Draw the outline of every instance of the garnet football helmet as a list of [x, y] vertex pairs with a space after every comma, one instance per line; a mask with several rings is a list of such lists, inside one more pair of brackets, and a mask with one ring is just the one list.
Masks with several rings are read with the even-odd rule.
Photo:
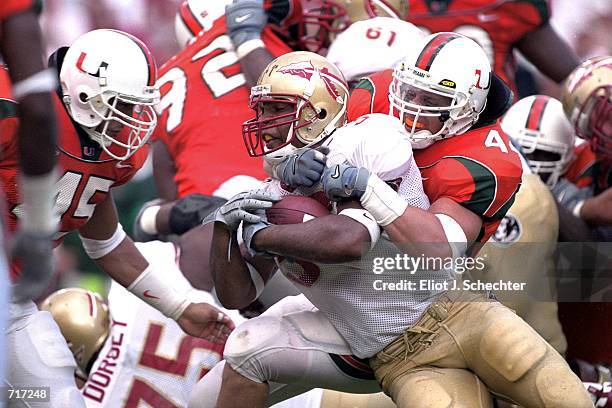
[[352, 23], [376, 17], [390, 17], [404, 20], [408, 15], [408, 0], [301, 0], [303, 12], [299, 28], [299, 37], [302, 48], [315, 52], [319, 52], [328, 46], [335, 36], [343, 31]]
[[[557, 182], [559, 178], [566, 170], [571, 160], [575, 139], [574, 131], [565, 116], [560, 102], [556, 99], [540, 95], [523, 98], [512, 106], [503, 118], [501, 124], [502, 128], [519, 146], [533, 172], [541, 176], [548, 186], [552, 188]], [[543, 154], [538, 152], [548, 152]]]
[[[466, 132], [477, 120], [484, 108], [491, 83], [491, 65], [483, 49], [474, 41], [457, 33], [442, 32], [425, 37], [416, 47], [408, 47], [409, 53], [398, 65], [393, 73], [393, 79], [389, 89], [390, 113], [404, 122], [408, 121], [407, 127], [414, 148], [423, 148], [438, 140]], [[443, 126], [434, 133], [426, 129], [416, 130], [420, 117], [437, 117]], [[436, 101], [429, 104], [428, 100]]]
[[612, 161], [612, 56], [601, 56], [586, 60], [569, 75], [563, 87], [562, 103], [565, 113], [574, 127], [578, 136], [590, 141], [592, 147], [597, 156]]
[[99, 294], [80, 288], [67, 288], [55, 292], [46, 298], [42, 303], [40, 309], [49, 312], [57, 324], [71, 351], [81, 372], [80, 375], [86, 378], [93, 361], [109, 334], [110, 322], [110, 315], [108, 307]]
[[[346, 111], [349, 93], [347, 85], [341, 72], [325, 58], [315, 53], [299, 51], [280, 56], [269, 64], [261, 75], [256, 86], [251, 89], [250, 106], [256, 113], [256, 117], [243, 124], [243, 137], [250, 156], [263, 156], [272, 163], [275, 159], [281, 159], [296, 148], [290, 143], [296, 140], [310, 147], [332, 133], [337, 128], [342, 126], [346, 120]], [[264, 138], [265, 130], [290, 125], [287, 137], [281, 144], [271, 149], [267, 147]], [[264, 105], [271, 103], [289, 104], [291, 111], [274, 116], [263, 116]]]
[[[99, 144], [108, 155], [118, 160], [125, 160], [147, 142], [156, 125], [157, 117], [153, 107], [159, 100], [159, 91], [155, 84], [157, 74], [154, 59], [145, 45], [138, 39], [121, 31], [106, 29], [102, 29], [89, 32], [81, 36], [68, 48], [60, 70], [60, 79], [63, 101], [72, 119], [81, 126], [90, 137]], [[123, 132], [125, 127], [130, 132]]]

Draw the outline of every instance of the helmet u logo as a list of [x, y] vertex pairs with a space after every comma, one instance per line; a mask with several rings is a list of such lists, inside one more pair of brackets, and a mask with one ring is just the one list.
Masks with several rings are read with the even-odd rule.
[[99, 78], [100, 76], [100, 69], [108, 67], [108, 63], [104, 62], [101, 62], [96, 71], [94, 72], [87, 71], [83, 66], [83, 64], [87, 54], [85, 52], [81, 52], [81, 53], [76, 63], [76, 66], [78, 70], [91, 76]]

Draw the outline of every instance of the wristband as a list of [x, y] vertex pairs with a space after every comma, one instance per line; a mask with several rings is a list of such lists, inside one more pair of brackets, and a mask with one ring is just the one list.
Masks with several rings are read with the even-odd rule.
[[83, 248], [87, 255], [92, 259], [99, 259], [106, 255], [116, 248], [126, 237], [126, 235], [121, 224], [117, 223], [117, 227], [113, 235], [109, 239], [103, 240], [99, 240], [86, 238], [79, 234], [79, 236], [82, 242]]
[[51, 235], [58, 230], [59, 218], [58, 214], [54, 210], [57, 191], [57, 177], [55, 171], [50, 172], [39, 176], [34, 176], [26, 175], [22, 173], [19, 177], [19, 186], [22, 204], [23, 212], [20, 217], [21, 229], [28, 232], [39, 233], [47, 235]]
[[239, 59], [241, 59], [254, 50], [258, 48], [264, 48], [265, 46], [262, 40], [260, 39], [253, 39], [245, 42], [239, 46], [237, 48], [236, 52]]
[[158, 233], [156, 225], [156, 217], [161, 207], [158, 205], [154, 205], [149, 207], [144, 210], [140, 219], [140, 226], [143, 231], [147, 234], [151, 235], [155, 235]]
[[387, 184], [377, 176], [372, 173], [368, 180], [366, 190], [360, 200], [361, 204], [374, 218], [379, 225], [383, 227], [390, 224], [403, 214], [408, 206], [407, 202], [400, 196]]
[[368, 231], [370, 236], [371, 241], [370, 250], [374, 247], [380, 237], [380, 227], [376, 221], [365, 209], [355, 208], [346, 208], [341, 211], [338, 215], [343, 215], [351, 218], [363, 225]]
[[188, 291], [180, 293], [173, 288], [169, 286], [168, 282], [158, 277], [152, 265], [150, 264], [127, 288], [128, 290], [146, 303], [158, 310], [167, 317], [177, 320], [188, 306], [192, 303], [188, 298]]

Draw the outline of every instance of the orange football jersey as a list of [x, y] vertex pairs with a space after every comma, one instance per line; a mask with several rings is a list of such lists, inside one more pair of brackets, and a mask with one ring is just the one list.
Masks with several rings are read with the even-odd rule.
[[596, 195], [612, 186], [612, 163], [605, 162], [598, 160], [589, 142], [577, 146], [574, 150], [574, 156], [566, 172], [563, 177], [580, 188], [594, 185]]
[[[486, 242], [496, 229], [513, 202], [521, 182], [522, 170], [519, 155], [498, 123], [471, 130], [461, 135], [438, 141], [424, 149], [414, 149], [415, 160], [421, 172], [425, 192], [432, 203], [440, 198], [445, 197], [453, 200], [481, 217], [483, 225], [477, 241]], [[389, 113], [389, 102], [387, 97], [392, 71], [387, 70], [372, 75], [362, 80], [350, 96], [348, 114], [350, 121], [369, 113]]]
[[[242, 136], [242, 123], [255, 115], [248, 105], [250, 92], [230, 38], [226, 33], [225, 17], [215, 19], [211, 29], [200, 33], [196, 40], [162, 66], [158, 83], [161, 87], [162, 99], [158, 107], [159, 121], [153, 137], [167, 146], [176, 168], [175, 180], [179, 197], [194, 193], [211, 194], [225, 181], [237, 175], [246, 175], [262, 179], [266, 177], [261, 158], [253, 158], [248, 155]], [[292, 50], [279, 40], [267, 27], [261, 35], [268, 50], [276, 57]]]
[[444, 31], [454, 31], [472, 38], [482, 46], [492, 63], [494, 71], [510, 86], [516, 97], [517, 93], [515, 82], [515, 75], [516, 65], [512, 51], [513, 45], [528, 33], [537, 29], [548, 22], [550, 15], [550, 9], [547, 1], [542, 0], [410, 0], [410, 13], [407, 20], [427, 32], [432, 33]]
[[13, 14], [23, 11], [34, 6], [34, 0], [2, 0], [0, 3], [0, 21], [1, 21]]

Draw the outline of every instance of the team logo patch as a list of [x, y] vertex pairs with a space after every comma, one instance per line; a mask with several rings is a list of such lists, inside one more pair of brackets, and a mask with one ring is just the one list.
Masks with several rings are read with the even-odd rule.
[[451, 88], [455, 89], [456, 88], [456, 84], [454, 81], [446, 79], [444, 79], [440, 81], [439, 84], [440, 85]]
[[326, 89], [330, 95], [340, 103], [344, 102], [333, 80], [340, 80], [327, 70], [327, 67], [320, 70], [314, 67], [310, 61], [303, 61], [301, 62], [293, 63], [280, 68], [277, 72], [297, 76], [310, 81], [314, 73], [318, 74], [325, 85]]
[[503, 245], [509, 245], [519, 240], [522, 234], [522, 229], [521, 225], [519, 221], [515, 216], [511, 214], [507, 214], [502, 220], [498, 228], [492, 236], [492, 239], [495, 243]]

